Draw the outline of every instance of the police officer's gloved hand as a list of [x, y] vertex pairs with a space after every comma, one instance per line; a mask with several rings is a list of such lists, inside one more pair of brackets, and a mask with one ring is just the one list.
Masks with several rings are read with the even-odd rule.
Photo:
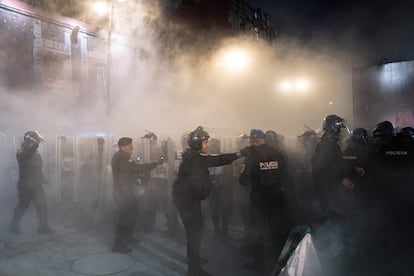
[[354, 169], [355, 173], [359, 176], [363, 176], [365, 175], [365, 171], [364, 168], [358, 167], [354, 167]]
[[159, 164], [163, 164], [166, 160], [166, 156], [162, 154], [161, 156], [160, 154], [160, 157], [158, 161]]
[[246, 147], [240, 150], [240, 155], [243, 157], [248, 156], [250, 153], [250, 147]]

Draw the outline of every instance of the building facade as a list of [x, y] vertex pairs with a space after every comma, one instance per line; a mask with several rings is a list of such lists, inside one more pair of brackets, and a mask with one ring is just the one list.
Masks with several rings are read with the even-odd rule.
[[192, 26], [200, 32], [212, 31], [219, 36], [237, 36], [242, 35], [250, 37], [257, 40], [262, 39], [274, 45], [277, 38], [276, 29], [272, 26], [271, 15], [253, 6], [244, 0], [187, 0], [181, 2], [176, 12], [177, 19], [182, 22]]
[[358, 68], [353, 69], [352, 75], [353, 91], [353, 109], [355, 125], [372, 128], [381, 121], [387, 120], [392, 122], [397, 129], [410, 126], [414, 126], [414, 60], [407, 61], [388, 63]]
[[105, 84], [105, 66], [106, 62], [105, 43], [105, 38], [97, 36], [94, 29], [79, 21], [66, 17], [54, 15], [36, 9], [32, 6], [19, 1], [7, 0], [0, 2], [0, 54], [2, 58], [2, 64], [0, 68], [1, 83], [2, 87], [12, 90], [39, 88], [43, 90], [59, 91], [74, 95], [85, 94], [99, 94]]
[[[171, 17], [156, 23], [146, 23], [150, 26], [128, 27], [125, 40], [113, 31], [111, 40], [112, 52], [108, 46], [108, 22], [99, 22], [105, 24], [101, 30], [69, 17], [60, 16], [42, 5], [46, 3], [78, 3], [78, 12], [87, 6], [79, 5], [85, 1], [64, 0], [49, 1], [30, 1], [0, 0], [0, 55], [2, 62], [0, 66], [0, 86], [8, 90], [29, 90], [34, 88], [43, 91], [61, 92], [82, 99], [89, 96], [93, 99], [101, 99], [104, 104], [110, 105], [110, 91], [119, 90], [123, 87], [117, 87], [117, 83], [124, 84], [125, 80], [118, 81], [110, 74], [109, 67], [128, 68], [129, 73], [139, 67], [141, 61], [146, 59], [146, 48], [164, 47], [168, 53], [168, 43], [183, 45], [190, 44], [193, 33], [202, 37], [201, 41], [214, 41], [218, 38], [241, 36], [247, 36], [257, 40], [265, 40], [274, 45], [277, 33], [271, 23], [270, 15], [253, 7], [244, 0], [218, 0], [182, 1], [177, 6]], [[155, 45], [149, 38], [139, 34], [140, 30], [152, 27], [158, 29], [161, 38], [155, 43], [167, 45]], [[168, 25], [170, 20], [185, 24], [182, 33], [161, 24]], [[119, 8], [118, 14], [113, 17], [120, 22], [126, 12]], [[68, 14], [78, 18], [75, 9]], [[111, 56], [114, 64], [108, 66], [108, 60]], [[183, 47], [183, 52], [189, 48]]]

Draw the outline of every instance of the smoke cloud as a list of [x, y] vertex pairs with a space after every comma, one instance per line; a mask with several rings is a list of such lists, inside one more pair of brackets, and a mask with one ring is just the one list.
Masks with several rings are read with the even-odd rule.
[[[236, 134], [254, 128], [273, 129], [285, 135], [296, 135], [304, 130], [304, 124], [316, 129], [320, 127], [321, 121], [327, 114], [336, 113], [352, 121], [351, 84], [349, 68], [349, 53], [330, 48], [329, 44], [308, 50], [302, 47], [297, 41], [280, 39], [276, 48], [261, 42], [242, 37], [222, 39], [211, 45], [204, 35], [191, 30], [186, 26], [169, 24], [159, 7], [142, 3], [126, 3], [114, 8], [111, 55], [112, 59], [109, 115], [107, 111], [106, 91], [102, 91], [99, 97], [95, 98], [73, 92], [76, 96], [56, 91], [51, 93], [42, 91], [2, 91], [4, 110], [9, 110], [2, 118], [3, 131], [8, 132], [7, 128], [19, 133], [28, 128], [37, 128], [43, 132], [58, 133], [70, 129], [75, 132], [77, 127], [84, 130], [89, 128], [119, 134], [133, 134], [142, 132], [145, 127], [159, 133], [181, 133], [201, 125], [211, 128], [227, 129]], [[279, 83], [285, 80], [307, 79], [310, 83], [309, 92], [281, 93]], [[220, 65], [226, 58], [226, 51], [244, 50], [247, 61], [244, 68], [226, 68]], [[100, 36], [106, 38], [108, 29], [102, 27]]]

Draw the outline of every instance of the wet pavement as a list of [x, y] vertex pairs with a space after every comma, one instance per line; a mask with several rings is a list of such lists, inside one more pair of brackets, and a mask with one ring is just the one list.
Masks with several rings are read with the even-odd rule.
[[[50, 207], [50, 225], [55, 231], [55, 235], [38, 235], [37, 230], [37, 222], [35, 213], [32, 206], [23, 219], [21, 227], [23, 233], [16, 235], [8, 231], [9, 220], [13, 209], [5, 208], [1, 211], [0, 228], [0, 275], [4, 276], [37, 275], [45, 276], [106, 275], [138, 276], [163, 275], [185, 275], [186, 271], [185, 246], [185, 239], [182, 227], [177, 235], [173, 236], [169, 235], [164, 226], [165, 222], [161, 215], [157, 215], [155, 230], [151, 233], [135, 233], [135, 237], [140, 238], [140, 243], [128, 254], [117, 254], [110, 251], [112, 243], [116, 217], [113, 210], [108, 210], [97, 216], [90, 217], [73, 205]], [[258, 274], [243, 269], [243, 263], [249, 261], [238, 252], [241, 244], [242, 229], [233, 224], [230, 228], [229, 237], [225, 239], [216, 237], [211, 230], [211, 226], [206, 218], [206, 229], [203, 236], [202, 256], [209, 259], [204, 268], [214, 275], [223, 275], [254, 276]]]

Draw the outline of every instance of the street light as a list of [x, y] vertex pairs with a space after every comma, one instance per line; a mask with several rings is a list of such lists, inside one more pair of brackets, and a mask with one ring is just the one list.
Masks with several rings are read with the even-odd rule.
[[309, 91], [311, 85], [309, 81], [306, 79], [298, 79], [296, 80], [284, 80], [279, 83], [279, 88], [282, 92], [286, 93], [293, 92], [299, 92], [301, 93]]
[[231, 48], [225, 50], [221, 54], [219, 60], [221, 61], [216, 62], [216, 67], [225, 69], [226, 70], [230, 72], [240, 72], [245, 70], [248, 66], [249, 62], [249, 58], [248, 53], [244, 50], [240, 48]]
[[308, 91], [310, 85], [309, 81], [308, 81], [304, 79], [299, 79], [301, 80], [297, 80], [295, 84], [296, 86], [297, 91], [304, 92], [304, 91]]
[[109, 8], [107, 3], [101, 2], [95, 2], [92, 4], [92, 8], [94, 12], [100, 16], [104, 16], [108, 14], [108, 12]]
[[282, 81], [279, 86], [282, 92], [287, 92], [291, 91], [292, 87], [292, 83], [290, 81], [284, 80], [286, 81]]

